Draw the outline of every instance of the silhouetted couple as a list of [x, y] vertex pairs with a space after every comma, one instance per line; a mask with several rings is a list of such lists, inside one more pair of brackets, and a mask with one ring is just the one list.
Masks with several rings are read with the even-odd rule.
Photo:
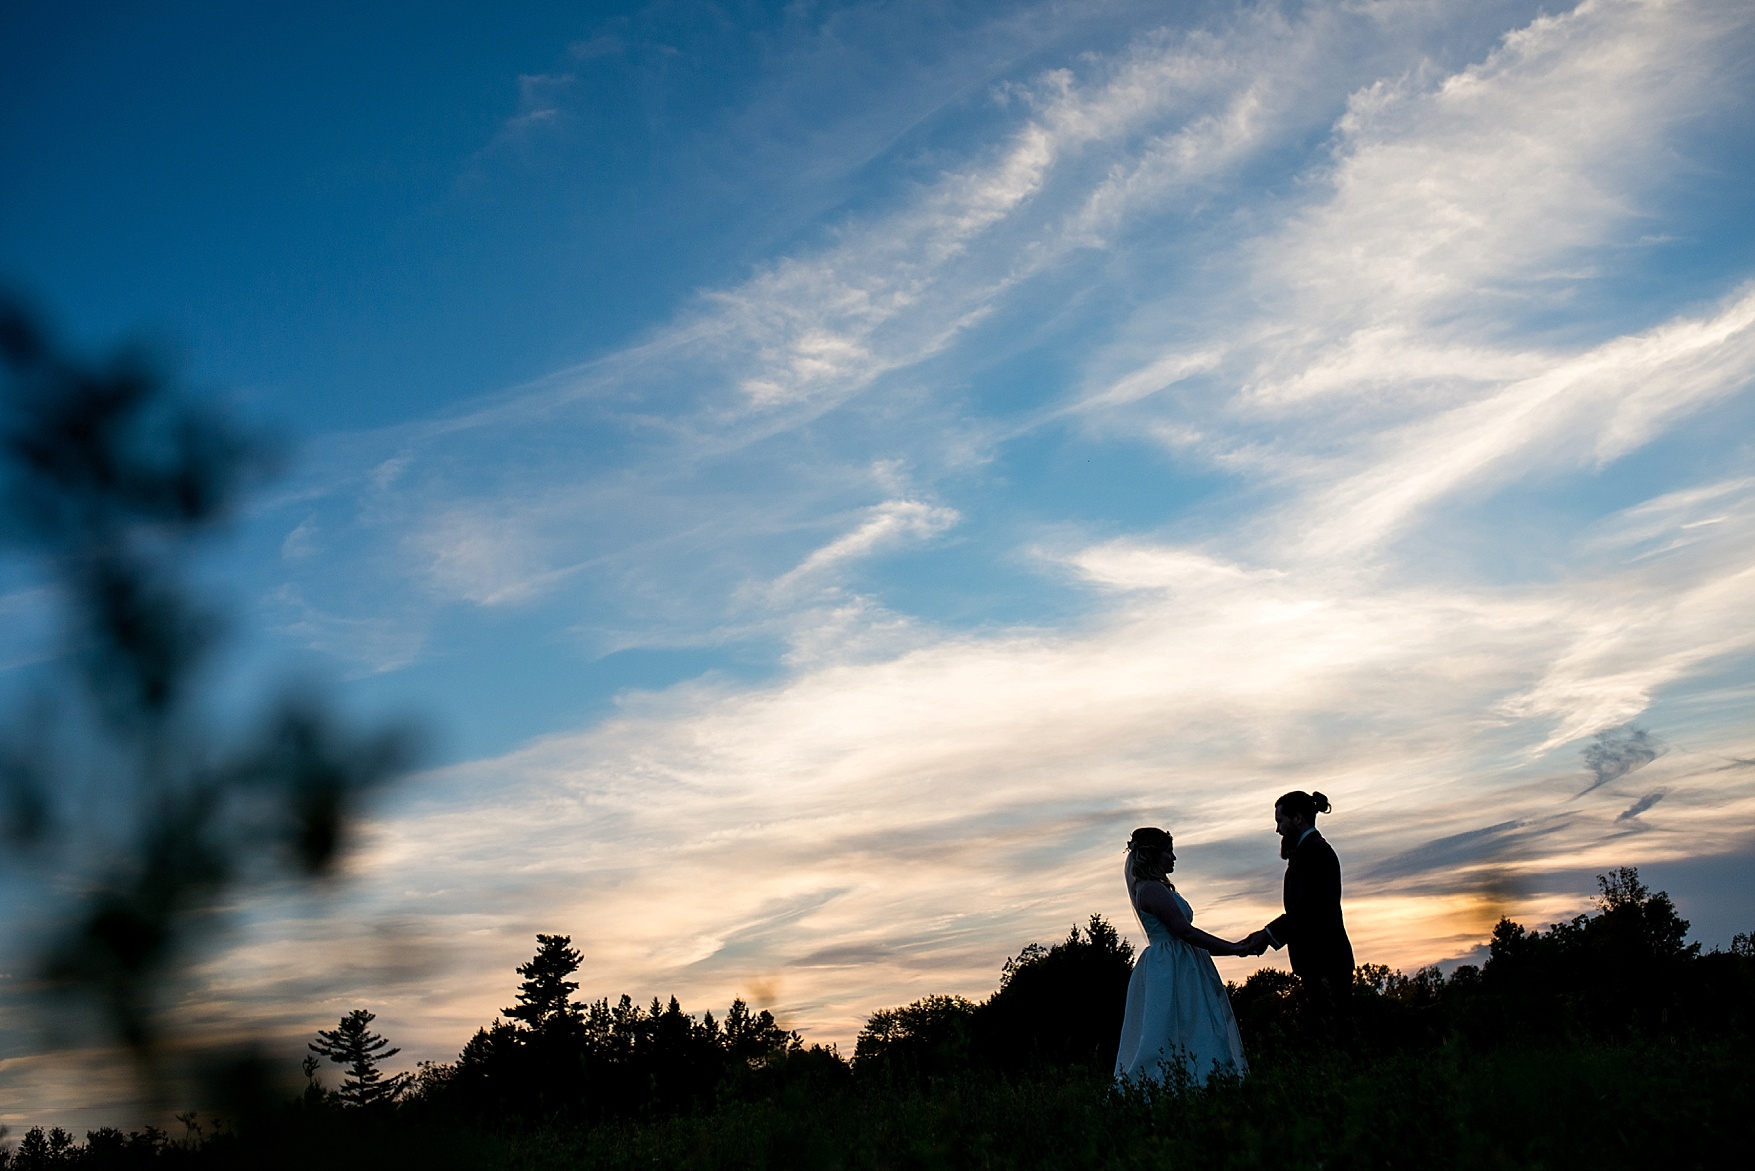
[[1287, 865], [1283, 887], [1284, 913], [1240, 942], [1228, 942], [1192, 926], [1192, 909], [1170, 880], [1176, 858], [1170, 833], [1158, 828], [1137, 828], [1129, 840], [1125, 875], [1131, 902], [1149, 941], [1131, 975], [1115, 1075], [1120, 1079], [1162, 1078], [1170, 1065], [1180, 1064], [1193, 1081], [1202, 1085], [1216, 1068], [1241, 1076], [1248, 1070], [1234, 1014], [1211, 955], [1261, 955], [1268, 947], [1288, 949], [1293, 970], [1316, 1004], [1331, 1004], [1352, 985], [1353, 956], [1342, 918], [1340, 866], [1334, 851], [1315, 828], [1316, 816], [1331, 809], [1324, 794], [1295, 791], [1282, 796], [1275, 804], [1275, 825]]

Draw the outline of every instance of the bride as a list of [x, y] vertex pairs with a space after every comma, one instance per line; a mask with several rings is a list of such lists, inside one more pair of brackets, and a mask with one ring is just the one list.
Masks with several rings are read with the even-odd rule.
[[1191, 926], [1192, 910], [1168, 879], [1176, 864], [1171, 835], [1159, 828], [1136, 829], [1128, 844], [1126, 878], [1130, 900], [1150, 943], [1137, 960], [1130, 979], [1115, 1076], [1124, 1080], [1162, 1079], [1166, 1063], [1181, 1063], [1195, 1084], [1204, 1084], [1215, 1067], [1241, 1075], [1248, 1072], [1239, 1034], [1226, 990], [1210, 956], [1260, 954], [1243, 943], [1229, 943]]

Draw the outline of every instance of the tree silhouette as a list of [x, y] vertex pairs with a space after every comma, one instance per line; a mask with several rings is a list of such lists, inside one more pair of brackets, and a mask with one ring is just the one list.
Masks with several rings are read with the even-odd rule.
[[1658, 963], [1670, 963], [1697, 955], [1700, 945], [1685, 943], [1690, 923], [1679, 916], [1667, 892], [1651, 893], [1639, 879], [1637, 869], [1623, 866], [1611, 874], [1598, 876], [1601, 914], [1597, 920], [1601, 933], [1616, 937], [1607, 947], [1616, 951], [1640, 954]]
[[336, 1030], [318, 1030], [316, 1041], [309, 1044], [310, 1051], [348, 1069], [337, 1095], [351, 1107], [369, 1107], [395, 1101], [407, 1087], [409, 1075], [401, 1072], [386, 1079], [378, 1068], [378, 1063], [400, 1053], [400, 1048], [387, 1048], [389, 1041], [368, 1028], [375, 1015], [364, 1009], [355, 1009], [341, 1019]]
[[1002, 966], [1000, 989], [980, 1004], [955, 996], [929, 996], [906, 1006], [874, 1012], [857, 1038], [853, 1065], [859, 1075], [886, 1081], [932, 1079], [974, 1065], [1003, 1070], [1021, 1070], [1034, 1066], [1087, 1066], [1106, 1071], [1113, 1065], [1133, 962], [1133, 947], [1100, 915], [1092, 915], [1082, 933], [1075, 924], [1067, 938], [1051, 946], [1031, 942]]
[[971, 1064], [973, 1023], [978, 1006], [959, 995], [930, 995], [903, 1007], [875, 1011], [857, 1038], [853, 1067], [862, 1076], [888, 1082], [923, 1080], [956, 1073]]
[[468, 1041], [455, 1063], [424, 1069], [419, 1085], [419, 1100], [481, 1117], [572, 1118], [587, 1120], [684, 1111], [708, 1105], [721, 1093], [746, 1093], [756, 1086], [834, 1076], [829, 1067], [845, 1074], [845, 1063], [830, 1050], [805, 1049], [797, 1033], [780, 1027], [768, 1010], [753, 1012], [742, 999], [735, 1000], [721, 1022], [710, 1012], [695, 1018], [673, 997], [643, 1007], [624, 994], [612, 1005], [606, 997], [582, 1004], [573, 1000], [581, 957], [568, 936], [540, 934], [535, 957], [515, 970], [522, 978], [514, 1005]]
[[1133, 964], [1133, 947], [1100, 915], [1092, 915], [1082, 934], [1075, 925], [1064, 940], [1048, 948], [1033, 943], [1003, 966], [1001, 986], [976, 1012], [976, 1048], [990, 1063], [1015, 1068], [1035, 1063], [1062, 1065], [1081, 1064], [1106, 1071], [1113, 1067]]
[[516, 968], [517, 973], [525, 978], [520, 985], [515, 1005], [502, 1010], [504, 1016], [535, 1031], [544, 1033], [577, 1032], [584, 1018], [584, 1009], [570, 998], [580, 985], [566, 978], [579, 969], [583, 955], [571, 947], [570, 936], [537, 934], [538, 949], [531, 961]]
[[11, 1152], [13, 1165], [28, 1169], [53, 1167], [58, 1164], [71, 1163], [78, 1153], [73, 1136], [58, 1125], [47, 1131], [40, 1127], [32, 1127], [26, 1134], [15, 1151]]
[[1555, 1029], [1581, 1023], [1594, 1030], [1622, 1031], [1660, 1026], [1674, 1014], [1687, 1009], [1682, 976], [1700, 947], [1684, 943], [1689, 927], [1665, 892], [1649, 892], [1633, 868], [1622, 868], [1599, 877], [1599, 912], [1550, 925], [1548, 932], [1532, 931], [1503, 918], [1494, 929], [1482, 977], [1486, 990], [1499, 994], [1524, 1028]]
[[[787, 1052], [800, 1045], [797, 1034], [778, 1025], [770, 1011], [765, 1009], [753, 1014], [743, 998], [736, 998], [728, 1009], [722, 1026], [721, 1043], [729, 1056], [746, 1064], [760, 1063], [778, 1052]], [[714, 1023], [709, 1012], [704, 1022], [711, 1029]]]

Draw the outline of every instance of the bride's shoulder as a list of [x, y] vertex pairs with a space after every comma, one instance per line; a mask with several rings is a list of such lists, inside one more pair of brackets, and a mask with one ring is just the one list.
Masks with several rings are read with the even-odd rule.
[[1166, 880], [1152, 879], [1139, 881], [1133, 885], [1130, 891], [1136, 906], [1147, 907], [1155, 903], [1160, 903], [1168, 897], [1173, 900], [1178, 897], [1175, 886]]

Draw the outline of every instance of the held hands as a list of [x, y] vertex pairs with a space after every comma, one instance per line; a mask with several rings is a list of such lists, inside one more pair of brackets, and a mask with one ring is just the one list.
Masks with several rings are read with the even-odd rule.
[[1258, 956], [1263, 954], [1270, 945], [1270, 940], [1265, 931], [1257, 930], [1234, 946], [1236, 956]]
[[1265, 931], [1257, 931], [1240, 941], [1233, 943], [1215, 940], [1219, 946], [1209, 946], [1210, 954], [1236, 956], [1258, 956], [1264, 953], [1271, 943]]

